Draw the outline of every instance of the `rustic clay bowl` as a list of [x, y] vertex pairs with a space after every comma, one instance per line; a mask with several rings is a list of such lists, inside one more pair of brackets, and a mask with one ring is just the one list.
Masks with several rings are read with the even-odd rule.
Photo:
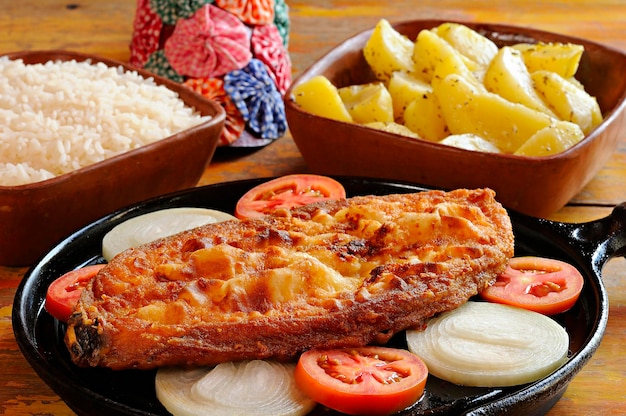
[[[541, 217], [549, 215], [562, 207], [588, 183], [611, 156], [626, 131], [626, 53], [586, 40], [533, 29], [497, 24], [460, 22], [476, 30], [501, 46], [522, 42], [571, 42], [582, 44], [585, 48], [576, 77], [598, 101], [605, 120], [581, 142], [561, 154], [538, 158], [476, 152], [425, 141], [421, 141], [349, 123], [322, 118], [303, 111], [291, 99], [293, 87], [317, 75], [324, 75], [337, 87], [374, 81], [375, 77], [363, 57], [362, 49], [373, 29], [360, 33], [338, 45], [295, 79], [290, 89], [285, 96], [286, 114], [291, 133], [310, 170], [316, 173], [338, 175], [353, 175], [400, 180], [449, 189], [464, 187], [490, 187], [496, 190], [498, 199], [507, 207], [529, 215]], [[420, 30], [439, 26], [444, 20], [419, 20], [394, 24], [395, 29], [414, 40]]]
[[[200, 96], [176, 83], [141, 70], [137, 71], [141, 76], [154, 78], [157, 84], [164, 85], [177, 93], [186, 104], [195, 108], [203, 115], [212, 115], [211, 120], [153, 143], [69, 173], [45, 181], [17, 186], [0, 186], [0, 264], [10, 266], [28, 265], [42, 255], [55, 243], [77, 229], [110, 212], [134, 203], [156, 196], [195, 186], [213, 155], [225, 121], [225, 113], [221, 105]], [[52, 60], [68, 60], [102, 62], [110, 66], [123, 66], [128, 70], [136, 70], [129, 66], [120, 62], [79, 53], [63, 51], [34, 51], [7, 54], [12, 59], [22, 59], [26, 64], [40, 63]]]

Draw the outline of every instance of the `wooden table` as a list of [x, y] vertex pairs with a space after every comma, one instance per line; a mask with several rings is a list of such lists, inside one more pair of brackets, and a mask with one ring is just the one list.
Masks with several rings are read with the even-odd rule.
[[[520, 0], [504, 1], [397, 0], [392, 2], [339, 0], [289, 1], [291, 15], [290, 50], [295, 76], [340, 40], [374, 25], [381, 17], [394, 21], [424, 18], [435, 18], [518, 24], [588, 38], [626, 51], [626, 3], [622, 0], [548, 0], [543, 2]], [[0, 15], [0, 53], [30, 49], [66, 49], [94, 53], [121, 60], [128, 60], [135, 2], [131, 0], [64, 0], [22, 0], [3, 2], [3, 11]], [[621, 258], [610, 260], [603, 273], [610, 300], [610, 318], [604, 339], [591, 361], [572, 381], [564, 396], [548, 414], [554, 416], [626, 414], [626, 397], [624, 382], [626, 378], [626, 363], [623, 343], [626, 339], [626, 259]], [[27, 268], [0, 268], [0, 407], [6, 415], [45, 414], [64, 415], [72, 413], [64, 403], [32, 370], [19, 351], [11, 328], [11, 307], [15, 290]], [[257, 177], [264, 177], [306, 171], [306, 166], [291, 137], [287, 135], [269, 146], [254, 152], [219, 152], [201, 180], [200, 185]], [[549, 217], [560, 221], [581, 222], [606, 216], [614, 205], [626, 200], [626, 136], [617, 152], [586, 188], [565, 207]]]

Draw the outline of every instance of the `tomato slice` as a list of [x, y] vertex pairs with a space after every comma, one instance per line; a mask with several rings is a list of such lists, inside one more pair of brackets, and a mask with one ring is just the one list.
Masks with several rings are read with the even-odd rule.
[[289, 208], [327, 199], [339, 199], [347, 197], [343, 185], [331, 178], [324, 176], [308, 174], [294, 174], [280, 177], [261, 184], [251, 189], [239, 199], [235, 211], [235, 216], [241, 219], [259, 217], [270, 213], [279, 208]]
[[416, 355], [406, 350], [384, 347], [369, 347], [321, 350], [310, 350], [302, 354], [296, 367], [295, 375], [297, 387], [315, 401], [329, 408], [352, 415], [366, 414], [371, 415], [391, 414], [407, 408], [418, 401], [423, 394], [428, 374], [428, 369], [422, 360]]
[[567, 311], [575, 304], [581, 292], [584, 283], [584, 279], [580, 272], [572, 265], [559, 260], [530, 256], [525, 257], [516, 257], [511, 259], [506, 269], [497, 279], [495, 283], [481, 292], [482, 298], [489, 301], [512, 305], [548, 315], [553, 315]]
[[92, 265], [71, 271], [54, 280], [48, 288], [44, 305], [47, 312], [54, 317], [63, 322], [67, 322], [80, 297], [82, 290], [87, 284], [105, 265], [99, 264], [97, 265]]

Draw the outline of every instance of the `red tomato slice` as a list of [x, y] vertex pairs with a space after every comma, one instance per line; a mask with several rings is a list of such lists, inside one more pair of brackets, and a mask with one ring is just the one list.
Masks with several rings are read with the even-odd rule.
[[53, 281], [48, 288], [44, 305], [47, 312], [54, 317], [63, 322], [67, 322], [72, 312], [80, 297], [82, 290], [87, 284], [105, 265], [99, 264], [84, 267], [67, 273]]
[[346, 197], [345, 189], [340, 183], [329, 177], [307, 174], [294, 174], [277, 178], [261, 184], [251, 189], [239, 199], [235, 211], [235, 216], [241, 219], [259, 217], [270, 213], [279, 208], [289, 208], [327, 199], [340, 199]]
[[482, 298], [489, 301], [512, 305], [548, 315], [552, 315], [564, 312], [571, 308], [576, 302], [582, 290], [584, 279], [580, 272], [573, 266], [563, 261], [538, 257], [529, 256], [512, 258], [504, 272], [499, 276], [494, 284], [481, 292]]
[[356, 348], [321, 350], [310, 350], [302, 354], [296, 367], [295, 378], [298, 388], [313, 400], [329, 408], [352, 415], [366, 414], [371, 415], [391, 414], [407, 408], [419, 400], [423, 394], [429, 370], [420, 358], [406, 350], [383, 347], [360, 347]]

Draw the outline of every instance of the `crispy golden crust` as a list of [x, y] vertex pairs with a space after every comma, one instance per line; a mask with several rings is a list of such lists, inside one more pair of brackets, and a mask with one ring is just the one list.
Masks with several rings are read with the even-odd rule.
[[509, 217], [489, 189], [434, 191], [406, 195], [370, 196], [318, 203], [259, 219], [208, 225], [125, 252], [113, 259], [88, 286], [68, 324], [66, 342], [75, 363], [82, 366], [103, 366], [115, 369], [134, 368], [145, 369], [168, 365], [207, 365], [230, 360], [265, 358], [289, 359], [312, 347], [344, 347], [386, 342], [392, 335], [408, 327], [421, 325], [434, 314], [457, 307], [484, 287], [500, 273], [513, 253], [513, 236]]

